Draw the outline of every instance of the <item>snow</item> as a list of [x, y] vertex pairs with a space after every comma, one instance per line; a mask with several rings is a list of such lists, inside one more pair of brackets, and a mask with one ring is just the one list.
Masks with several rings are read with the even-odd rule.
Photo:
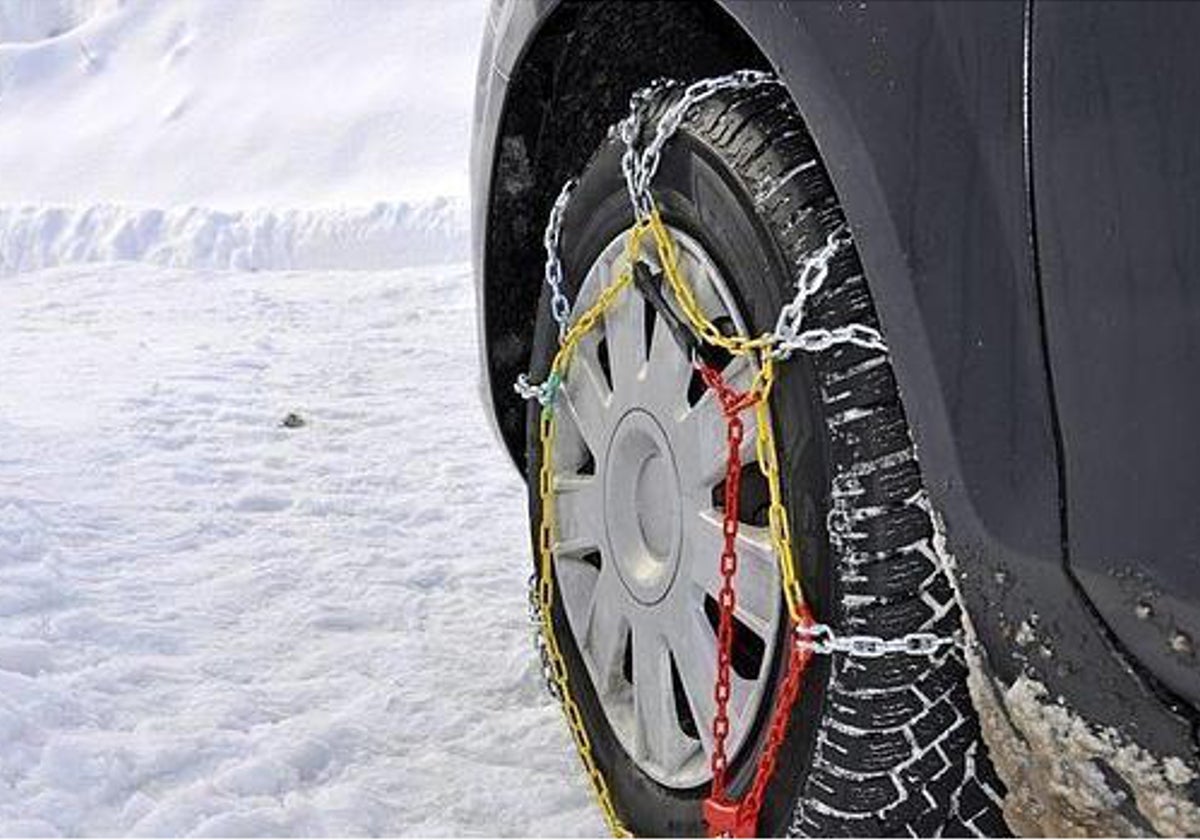
[[[1179, 756], [1159, 757], [1129, 741], [1113, 728], [1092, 726], [1069, 707], [1063, 698], [1052, 699], [1044, 685], [1023, 675], [1004, 691], [1000, 703], [1007, 714], [988, 722], [998, 746], [992, 753], [1010, 791], [1005, 811], [1012, 824], [1028, 836], [1196, 836], [1200, 829], [1200, 810], [1192, 800], [1189, 786], [1195, 776]], [[997, 725], [1006, 729], [996, 734]]]
[[[2, 281], [0, 356], [7, 361], [0, 401], [0, 765], [0, 834], [599, 834], [601, 830], [559, 712], [541, 687], [525, 613], [524, 579], [530, 564], [523, 486], [489, 433], [478, 396], [470, 269], [462, 264], [386, 272], [209, 272], [128, 264], [25, 272]], [[294, 410], [307, 422], [299, 429], [279, 425]]]
[[[526, 614], [525, 578], [531, 567], [524, 487], [489, 428], [481, 406], [465, 211], [467, 142], [485, 0], [0, 0], [0, 489], [0, 835], [597, 835], [603, 831], [559, 712], [542, 687]], [[281, 425], [291, 411], [305, 420], [297, 429]]]
[[84, 262], [138, 261], [173, 267], [255, 270], [328, 268], [381, 269], [463, 260], [467, 250], [467, 204], [462, 198], [439, 198], [425, 201], [380, 203], [364, 209], [311, 209], [220, 211], [196, 207], [164, 209], [101, 205], [80, 208], [36, 206], [0, 208], [0, 275]]
[[0, 274], [84, 262], [130, 260], [180, 267], [251, 269], [347, 268], [382, 269], [464, 259], [466, 253], [466, 159], [476, 59], [483, 28], [484, 4], [465, 0], [343, 3], [336, 0], [170, 0], [0, 0]]
[[470, 105], [486, 10], [483, 0], [361, 0], [124, 0], [0, 0], [0, 204], [29, 203], [81, 206], [118, 201], [153, 207], [196, 205], [223, 209], [256, 207], [369, 206], [375, 202], [465, 194]]

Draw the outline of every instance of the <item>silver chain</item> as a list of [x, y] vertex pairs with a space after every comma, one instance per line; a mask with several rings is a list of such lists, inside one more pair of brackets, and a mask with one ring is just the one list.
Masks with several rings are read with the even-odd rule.
[[531, 626], [535, 648], [538, 654], [542, 677], [548, 691], [556, 701], [561, 701], [560, 691], [556, 682], [553, 677], [553, 670], [547, 643], [543, 632], [543, 625], [538, 593], [538, 578], [536, 572], [529, 577], [528, 588], [528, 616]]
[[[543, 244], [546, 256], [544, 267], [544, 280], [551, 294], [550, 307], [552, 316], [558, 326], [558, 336], [561, 344], [569, 325], [571, 304], [563, 289], [564, 274], [560, 256], [560, 248], [563, 219], [572, 194], [578, 182], [574, 177], [564, 183], [551, 209], [543, 235]], [[513, 390], [524, 400], [537, 400], [543, 407], [552, 405], [559, 382], [551, 378], [541, 383], [535, 384], [530, 381], [528, 374], [522, 372], [513, 385]]]
[[899, 637], [885, 639], [881, 637], [869, 635], [838, 635], [828, 624], [816, 623], [795, 629], [796, 644], [809, 648], [816, 654], [830, 654], [839, 653], [859, 658], [877, 658], [891, 654], [900, 654], [918, 656], [929, 656], [937, 654], [942, 648], [962, 645], [956, 636], [939, 636], [931, 632], [912, 632]]
[[672, 80], [660, 78], [631, 94], [629, 114], [614, 127], [618, 136], [625, 145], [625, 150], [621, 159], [621, 166], [630, 199], [636, 218], [640, 218], [639, 209], [642, 203], [639, 198], [638, 186], [640, 182], [641, 160], [636, 150], [636, 145], [640, 137], [647, 110], [654, 99], [659, 93], [676, 85]]
[[546, 258], [544, 269], [545, 282], [551, 293], [550, 307], [552, 316], [558, 325], [559, 339], [561, 344], [568, 328], [571, 309], [570, 301], [562, 289], [563, 279], [563, 270], [560, 257], [561, 232], [563, 220], [571, 195], [577, 184], [577, 179], [571, 178], [564, 183], [550, 211], [548, 221], [543, 234], [543, 242]]
[[[644, 220], [654, 207], [649, 185], [657, 171], [663, 147], [677, 131], [691, 108], [719, 92], [734, 89], [744, 90], [779, 82], [772, 74], [754, 70], [741, 70], [722, 76], [698, 80], [685, 87], [680, 98], [666, 109], [655, 124], [654, 136], [643, 149], [638, 147], [647, 113], [660, 93], [679, 87], [680, 83], [660, 78], [631, 94], [629, 114], [616, 125], [616, 131], [626, 147], [620, 163], [636, 219]], [[857, 323], [831, 328], [802, 329], [806, 303], [825, 283], [833, 257], [854, 243], [844, 223], [830, 234], [825, 244], [805, 259], [792, 301], [782, 307], [771, 337], [773, 345], [768, 352], [777, 360], [787, 360], [794, 351], [822, 352], [838, 345], [848, 344], [886, 353], [887, 347], [878, 329]], [[546, 256], [544, 276], [551, 294], [550, 307], [561, 341], [569, 326], [571, 303], [564, 291], [560, 249], [563, 218], [578, 179], [571, 178], [563, 185], [551, 209], [542, 239]], [[524, 399], [535, 399], [545, 406], [552, 400], [554, 388], [547, 388], [548, 383], [532, 384], [523, 373], [513, 388]]]
[[796, 296], [781, 308], [773, 334], [774, 343], [769, 353], [778, 360], [786, 360], [796, 349], [808, 352], [820, 352], [839, 344], [854, 344], [862, 347], [886, 352], [886, 346], [878, 330], [858, 323], [851, 324], [831, 329], [823, 328], [801, 329], [808, 300], [821, 289], [828, 276], [832, 260], [838, 253], [853, 244], [848, 228], [843, 224], [830, 233], [825, 244], [805, 259], [800, 276], [796, 282]]
[[524, 400], [535, 400], [545, 408], [553, 405], [561, 380], [556, 374], [552, 374], [542, 383], [535, 384], [530, 381], [528, 374], [521, 373], [513, 385], [513, 390]]
[[[617, 131], [626, 148], [620, 161], [635, 218], [642, 220], [648, 217], [653, 207], [650, 185], [658, 168], [662, 150], [667, 142], [677, 131], [690, 110], [698, 104], [719, 92], [733, 89], [744, 90], [779, 82], [773, 75], [761, 71], [743, 70], [722, 76], [699, 80], [688, 85], [680, 98], [668, 107], [658, 119], [652, 140], [642, 149], [638, 148], [646, 115], [655, 98], [664, 91], [678, 87], [678, 83], [660, 79], [635, 92], [631, 98], [629, 114], [618, 124]], [[887, 348], [880, 332], [875, 328], [855, 323], [831, 329], [823, 328], [802, 329], [806, 303], [825, 283], [833, 257], [853, 243], [848, 227], [843, 223], [830, 234], [825, 244], [804, 260], [796, 286], [796, 296], [781, 309], [772, 336], [771, 355], [778, 360], [786, 360], [794, 351], [821, 352], [841, 344], [850, 344], [886, 353]]]
[[675, 133], [690, 109], [719, 92], [727, 90], [745, 90], [768, 84], [780, 84], [773, 74], [755, 70], [740, 70], [726, 75], [698, 80], [685, 87], [681, 98], [667, 108], [656, 123], [654, 136], [644, 149], [638, 149], [645, 113], [656, 96], [663, 91], [680, 86], [677, 82], [659, 79], [634, 93], [631, 98], [629, 115], [618, 124], [618, 135], [627, 146], [620, 163], [636, 218], [642, 221], [650, 215], [653, 203], [649, 188], [658, 168], [662, 150], [666, 143]]

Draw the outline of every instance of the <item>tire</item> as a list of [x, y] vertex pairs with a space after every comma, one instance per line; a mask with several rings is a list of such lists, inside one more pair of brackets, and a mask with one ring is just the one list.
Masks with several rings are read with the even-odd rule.
[[[801, 585], [817, 619], [842, 632], [892, 637], [923, 629], [946, 635], [961, 631], [961, 614], [948, 573], [933, 548], [934, 526], [893, 372], [886, 354], [853, 346], [840, 346], [815, 354], [798, 353], [781, 367], [771, 406]], [[893, 655], [870, 660], [818, 655], [809, 666], [760, 818], [759, 834], [817, 836], [1006, 835], [1000, 804], [1004, 792], [987, 755], [966, 683], [967, 671], [962, 651], [954, 646], [932, 657]], [[728, 280], [748, 327], [756, 334], [770, 329], [792, 290], [803, 260], [845, 222], [832, 186], [796, 109], [782, 87], [720, 93], [693, 109], [666, 147], [652, 188], [667, 223], [699, 241]], [[599, 766], [626, 826], [639, 835], [703, 835], [700, 806], [708, 787], [668, 788], [647, 775], [622, 747], [605, 715], [558, 597], [553, 622]], [[564, 220], [562, 250], [568, 292], [574, 301], [582, 279], [603, 248], [631, 223], [618, 141], [610, 139], [597, 151], [583, 174]], [[851, 247], [838, 252], [822, 290], [809, 302], [804, 326], [834, 327], [853, 322], [879, 327], [857, 252]], [[535, 323], [532, 374], [544, 378], [558, 339], [545, 293]], [[731, 794], [740, 795], [752, 774], [770, 704], [766, 704], [731, 771]], [[537, 476], [541, 461], [534, 405], [529, 416], [530, 511], [535, 536], [541, 515]], [[776, 691], [782, 672], [783, 644], [778, 644], [769, 674]]]

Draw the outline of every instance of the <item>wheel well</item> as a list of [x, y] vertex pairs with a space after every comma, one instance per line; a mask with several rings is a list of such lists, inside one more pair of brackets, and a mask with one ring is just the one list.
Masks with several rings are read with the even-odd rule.
[[630, 93], [657, 77], [688, 81], [742, 68], [770, 69], [767, 61], [742, 28], [714, 2], [604, 0], [600, 2], [563, 2], [545, 21], [512, 74], [496, 143], [488, 209], [484, 264], [485, 339], [491, 394], [500, 430], [515, 461], [525, 465], [525, 407], [510, 385], [529, 364], [534, 319], [542, 282], [542, 228], [551, 203], [566, 179], [580, 172], [609, 129], [627, 110]]

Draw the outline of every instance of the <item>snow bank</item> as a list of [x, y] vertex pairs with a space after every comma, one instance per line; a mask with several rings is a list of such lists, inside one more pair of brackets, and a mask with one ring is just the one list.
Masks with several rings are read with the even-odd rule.
[[35, 204], [85, 206], [114, 201], [152, 207], [197, 206], [239, 209], [258, 207], [369, 206], [380, 200], [409, 200], [466, 194], [468, 142], [476, 67], [486, 12], [484, 0], [420, 0], [347, 3], [342, 0], [153, 0], [0, 0], [0, 206]]
[[467, 256], [467, 212], [464, 200], [443, 198], [429, 201], [380, 203], [362, 209], [220, 211], [196, 206], [169, 210], [106, 205], [79, 208], [30, 206], [0, 209], [0, 275], [78, 263], [132, 261], [187, 268], [254, 270], [299, 269], [382, 269], [461, 261]]

